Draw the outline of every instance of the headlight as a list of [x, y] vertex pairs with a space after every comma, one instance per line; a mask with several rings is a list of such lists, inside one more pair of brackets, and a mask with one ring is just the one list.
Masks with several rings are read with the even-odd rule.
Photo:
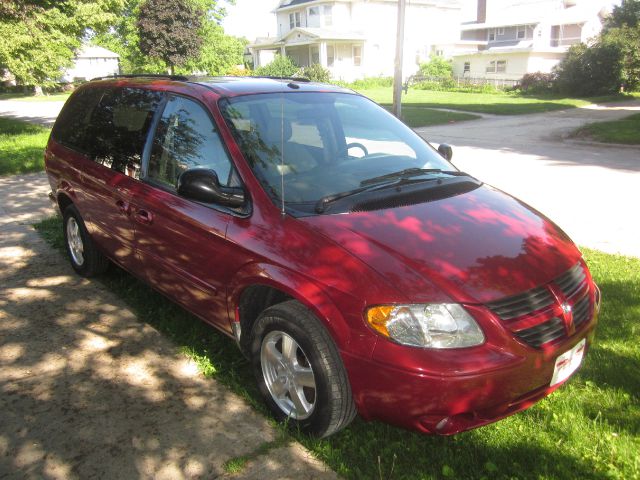
[[374, 330], [400, 344], [433, 349], [458, 348], [474, 346], [484, 343], [484, 336], [479, 326], [460, 304], [427, 304], [425, 305], [386, 305], [373, 307], [367, 310], [366, 315], [367, 321]]

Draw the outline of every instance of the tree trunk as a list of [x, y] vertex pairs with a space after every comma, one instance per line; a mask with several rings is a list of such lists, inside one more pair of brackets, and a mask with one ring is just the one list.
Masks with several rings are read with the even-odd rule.
[[43, 96], [44, 94], [41, 86], [34, 86], [34, 96]]
[[175, 68], [173, 64], [171, 64], [169, 65], [170, 75], [174, 75], [174, 68]]

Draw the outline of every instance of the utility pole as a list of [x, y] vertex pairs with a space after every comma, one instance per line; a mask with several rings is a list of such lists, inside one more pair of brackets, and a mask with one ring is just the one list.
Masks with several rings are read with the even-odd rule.
[[397, 28], [396, 49], [394, 71], [393, 94], [393, 113], [397, 118], [401, 118], [402, 73], [404, 42], [405, 12], [405, 8], [406, 0], [398, 0], [398, 11]]

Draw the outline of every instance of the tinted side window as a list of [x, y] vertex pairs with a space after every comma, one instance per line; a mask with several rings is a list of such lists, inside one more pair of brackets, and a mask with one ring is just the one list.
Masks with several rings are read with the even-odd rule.
[[175, 188], [178, 177], [185, 170], [196, 167], [210, 168], [216, 171], [221, 185], [237, 185], [238, 181], [230, 160], [223, 146], [215, 125], [205, 110], [196, 102], [180, 97], [171, 97], [166, 106], [158, 126], [149, 163], [148, 177], [157, 182]]
[[162, 99], [162, 93], [153, 91], [131, 88], [115, 89], [103, 96], [91, 119], [91, 125], [89, 129], [93, 144], [91, 151], [96, 162], [100, 163], [115, 170], [138, 179], [140, 175], [141, 161], [146, 138], [156, 110]]
[[52, 138], [61, 143], [69, 147], [88, 154], [93, 141], [87, 134], [87, 129], [90, 123], [93, 112], [96, 106], [106, 91], [100, 88], [86, 88], [76, 93], [65, 106], [59, 115], [52, 130]]

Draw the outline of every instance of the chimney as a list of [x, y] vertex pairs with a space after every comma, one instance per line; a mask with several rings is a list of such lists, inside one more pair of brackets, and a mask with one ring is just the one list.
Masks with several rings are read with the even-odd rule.
[[482, 23], [486, 22], [486, 14], [487, 0], [477, 0], [477, 21], [478, 23]]

